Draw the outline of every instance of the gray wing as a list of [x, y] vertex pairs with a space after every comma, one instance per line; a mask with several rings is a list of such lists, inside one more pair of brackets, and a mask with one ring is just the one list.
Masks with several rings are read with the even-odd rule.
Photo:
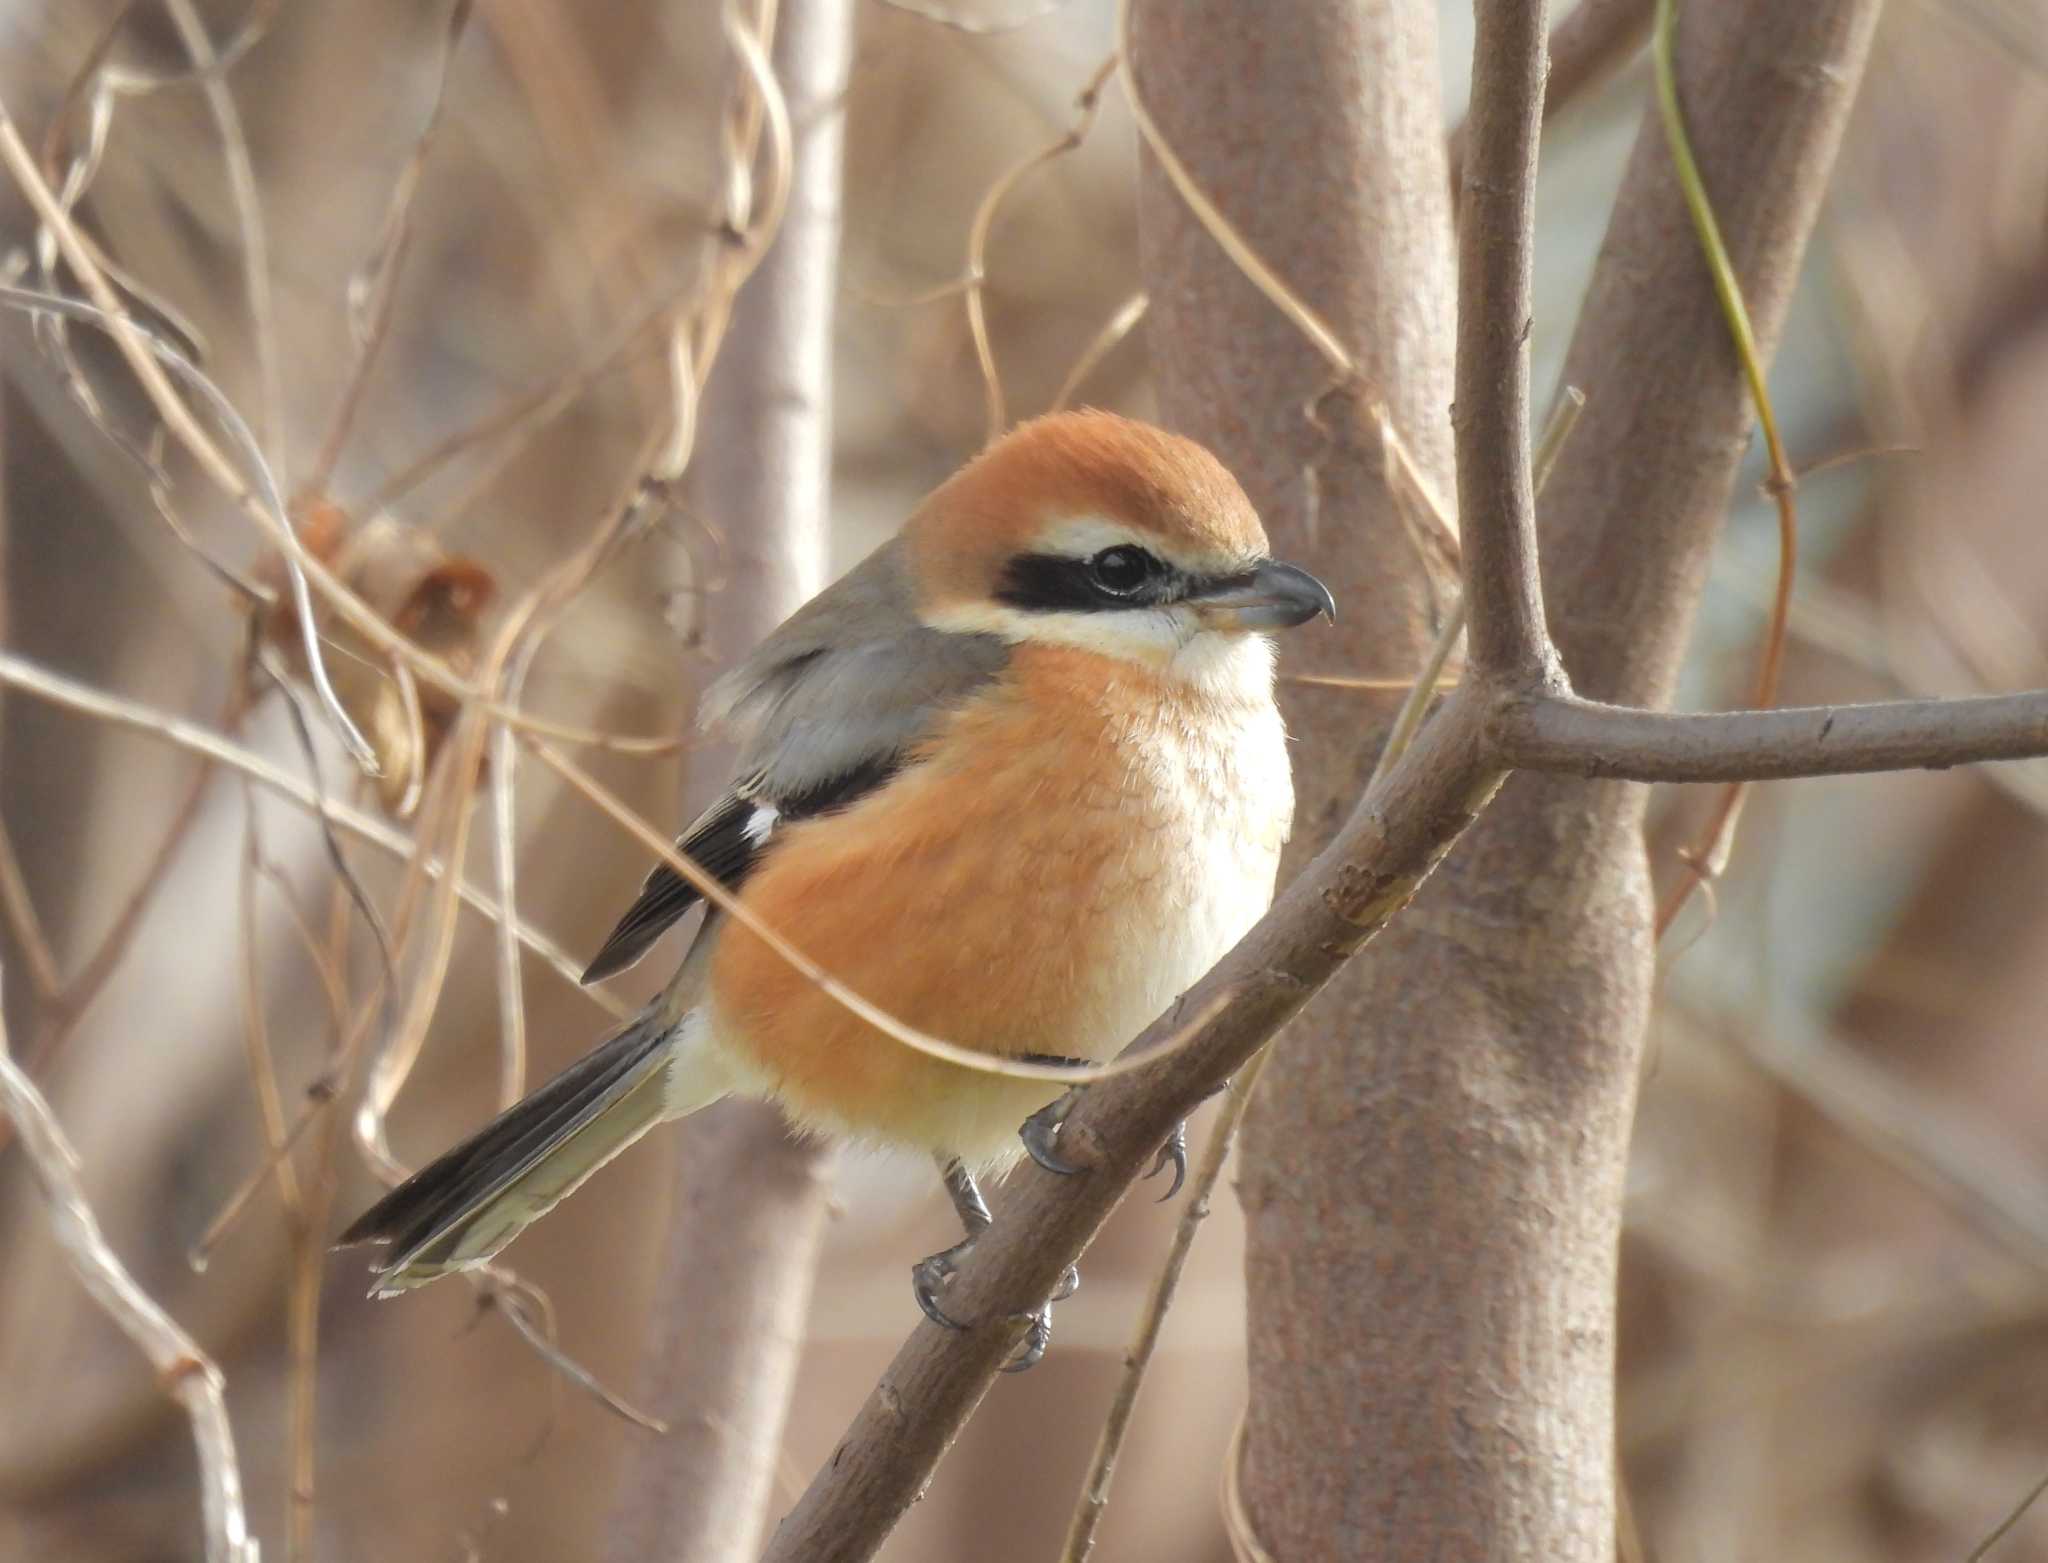
[[[938, 632], [919, 623], [898, 540], [892, 540], [800, 609], [706, 693], [702, 722], [742, 734], [737, 781], [681, 836], [678, 849], [735, 891], [760, 860], [780, 824], [843, 808], [887, 783], [940, 716], [995, 676], [1007, 662], [1008, 648], [995, 637]], [[701, 897], [664, 863], [649, 873], [640, 893], [584, 973], [586, 984], [613, 974], [637, 961], [658, 937]]]

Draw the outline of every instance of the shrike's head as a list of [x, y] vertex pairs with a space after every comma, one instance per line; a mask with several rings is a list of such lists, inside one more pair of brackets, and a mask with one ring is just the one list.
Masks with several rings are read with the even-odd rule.
[[1207, 678], [1236, 651], [1263, 662], [1267, 654], [1258, 632], [1304, 624], [1319, 614], [1335, 617], [1331, 594], [1313, 575], [1271, 558], [1262, 524], [1239, 484], [1205, 448], [1160, 429], [1100, 411], [1040, 417], [1003, 437], [933, 493], [910, 520], [905, 533], [922, 618], [936, 629], [994, 635], [1014, 644], [1049, 643], [1073, 646], [1186, 677]]

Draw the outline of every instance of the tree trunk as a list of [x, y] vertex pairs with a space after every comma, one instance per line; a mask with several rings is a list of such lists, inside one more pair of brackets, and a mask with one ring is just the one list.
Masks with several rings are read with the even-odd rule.
[[[829, 1160], [819, 1144], [792, 1138], [779, 1112], [767, 1105], [731, 1101], [688, 1121], [677, 1136], [676, 1193], [652, 1315], [653, 1340], [638, 1403], [670, 1424], [667, 1437], [639, 1446], [627, 1469], [609, 1542], [614, 1559], [751, 1560], [759, 1548], [805, 1324], [829, 1189]], [[730, 349], [708, 388], [694, 470], [696, 502], [720, 529], [720, 589], [704, 594], [706, 637], [725, 658], [744, 653], [823, 584], [827, 559], [832, 321], [840, 222], [843, 96], [853, 35], [850, 0], [782, 0], [773, 57], [797, 137], [790, 200], [779, 236], [736, 304]], [[707, 802], [723, 780], [729, 753], [701, 750], [685, 817]]]
[[[1249, 1225], [1251, 1399], [1241, 1484], [1254, 1531], [1273, 1557], [1605, 1559], [1612, 1553], [1614, 1289], [1621, 1188], [1654, 955], [1638, 786], [1518, 776], [1414, 904], [1284, 1038], [1247, 1123], [1240, 1189]], [[1447, 494], [1449, 253], [1430, 6], [1420, 0], [1298, 4], [1286, 29], [1213, 0], [1141, 8], [1140, 65], [1149, 101], [1196, 178], [1359, 355], [1424, 469]], [[1551, 622], [1571, 677], [1585, 695], [1654, 705], [1666, 702], [1750, 416], [1747, 398], [1652, 108], [1647, 115], [1566, 370], [1591, 403], [1547, 491], [1542, 545]], [[1166, 417], [1211, 443], [1248, 484], [1276, 543], [1330, 578], [1350, 625], [1343, 671], [1380, 675], [1412, 669], [1425, 628], [1421, 569], [1363, 437], [1340, 439], [1321, 455], [1320, 515], [1304, 504], [1302, 407], [1319, 367], [1148, 169], [1140, 217]], [[1692, 10], [1679, 40], [1680, 87], [1693, 138], [1765, 352], [1774, 344], [1878, 10], [1875, 0], [1736, 1]], [[1319, 844], [1379, 742], [1369, 695], [1310, 689], [1289, 704], [1304, 766], [1297, 855]]]

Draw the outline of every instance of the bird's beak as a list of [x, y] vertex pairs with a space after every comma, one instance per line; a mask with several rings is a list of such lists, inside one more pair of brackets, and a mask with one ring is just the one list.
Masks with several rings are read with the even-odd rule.
[[1336, 605], [1330, 592], [1317, 578], [1291, 564], [1269, 560], [1242, 574], [1205, 581], [1187, 597], [1207, 628], [1230, 630], [1262, 630], [1297, 627], [1320, 615], [1334, 623]]

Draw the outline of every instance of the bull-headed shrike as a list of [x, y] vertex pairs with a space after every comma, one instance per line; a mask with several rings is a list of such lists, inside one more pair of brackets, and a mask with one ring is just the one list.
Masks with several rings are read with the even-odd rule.
[[[848, 988], [908, 1026], [1000, 1059], [1075, 1062], [1109, 1059], [1225, 953], [1269, 906], [1294, 801], [1268, 631], [1335, 613], [1327, 588], [1302, 570], [1271, 559], [1261, 522], [1236, 480], [1198, 444], [1100, 411], [1029, 422], [992, 445], [924, 500], [897, 535], [793, 615], [707, 693], [703, 720], [741, 739], [736, 778], [678, 845], [763, 922]], [[914, 1267], [916, 1298], [942, 1324], [940, 1296], [962, 1252], [990, 1222], [974, 1175], [1008, 1168], [1021, 1154], [1020, 1123], [1044, 1127], [1057, 1084], [980, 1072], [915, 1049], [855, 1014], [741, 923], [711, 908], [675, 977], [649, 1006], [571, 1067], [384, 1196], [340, 1240], [388, 1242], [376, 1290], [386, 1296], [485, 1261], [648, 1129], [733, 1094], [774, 1099], [799, 1128], [929, 1152], [938, 1160], [968, 1240]], [[594, 982], [627, 968], [700, 897], [666, 865], [656, 867], [584, 976]], [[1042, 1309], [1018, 1363], [1042, 1354], [1050, 1318]], [[1184, 1165], [1178, 1138], [1160, 1154]]]

